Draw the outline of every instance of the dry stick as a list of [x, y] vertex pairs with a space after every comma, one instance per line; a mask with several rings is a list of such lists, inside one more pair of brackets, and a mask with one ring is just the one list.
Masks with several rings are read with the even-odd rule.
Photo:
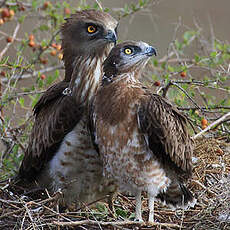
[[28, 207], [27, 208], [27, 204], [24, 205], [24, 206], [26, 209], [26, 211], [30, 220], [32, 223], [33, 229], [36, 230], [34, 221], [32, 217], [31, 213]]
[[207, 127], [199, 133], [195, 135], [192, 137], [194, 140], [198, 138], [198, 137], [202, 135], [209, 130], [214, 126], [220, 123], [226, 119], [226, 118], [230, 117], [230, 112], [228, 112], [228, 113], [224, 115], [220, 118], [216, 120], [216, 121], [212, 123]]
[[49, 211], [53, 213], [59, 217], [63, 218], [64, 220], [72, 222], [71, 221], [71, 220], [63, 215], [46, 206], [44, 205], [42, 205], [43, 208], [48, 210]]
[[[11, 212], [6, 213], [0, 216], [0, 219], [10, 216], [14, 214], [20, 213], [22, 211], [26, 210], [26, 207], [23, 207], [19, 209]], [[57, 193], [54, 197], [48, 198], [37, 203], [33, 201], [30, 202], [31, 204], [42, 205], [47, 202], [49, 202], [57, 199], [58, 194]]]
[[10, 212], [4, 214], [0, 216], [0, 219], [2, 219], [6, 217], [12, 216], [13, 214], [17, 214], [27, 209], [24, 207], [22, 208], [21, 208], [17, 210]]
[[180, 226], [176, 224], [162, 223], [143, 223], [135, 221], [121, 221], [109, 222], [99, 221], [87, 220], [84, 220], [80, 221], [64, 222], [60, 222], [54, 221], [53, 223], [54, 225], [63, 226], [73, 226], [86, 225], [88, 224], [93, 225], [97, 225], [99, 224], [103, 226], [109, 226], [107, 225], [116, 226], [133, 225], [148, 226], [156, 226], [167, 227], [176, 228], [180, 228]]
[[11, 43], [7, 43], [7, 44], [0, 54], [0, 60], [1, 60], [3, 56], [7, 51], [12, 44], [16, 37], [20, 27], [20, 24], [18, 23], [15, 28], [12, 38], [12, 42]]

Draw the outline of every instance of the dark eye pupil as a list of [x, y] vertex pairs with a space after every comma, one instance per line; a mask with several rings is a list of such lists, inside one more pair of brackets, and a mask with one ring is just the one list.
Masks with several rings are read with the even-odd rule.
[[95, 32], [96, 30], [97, 29], [93, 26], [88, 26], [88, 32], [91, 33]]

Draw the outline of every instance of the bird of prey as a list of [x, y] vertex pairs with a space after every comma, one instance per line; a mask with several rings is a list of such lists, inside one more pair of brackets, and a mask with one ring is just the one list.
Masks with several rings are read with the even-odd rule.
[[90, 121], [89, 126], [94, 143], [98, 146], [99, 151], [103, 161], [103, 170], [106, 177], [113, 178], [121, 190], [132, 192], [136, 197], [136, 212], [135, 219], [142, 222], [141, 207], [141, 192], [146, 191], [149, 198], [149, 221], [153, 223], [154, 217], [154, 198], [156, 197], [174, 206], [185, 206], [194, 200], [193, 196], [184, 184], [192, 173], [192, 160], [193, 144], [187, 129], [186, 118], [174, 107], [165, 99], [159, 95], [152, 93], [150, 89], [144, 86], [139, 80], [142, 71], [150, 57], [157, 54], [154, 48], [143, 42], [126, 41], [114, 47], [107, 58], [104, 63], [104, 74], [101, 85], [90, 105]]
[[[102, 64], [117, 39], [117, 21], [107, 13], [94, 10], [85, 10], [77, 12], [67, 19], [61, 28], [63, 56], [65, 67], [65, 79], [49, 88], [42, 96], [34, 108], [35, 120], [29, 140], [25, 155], [20, 167], [18, 177], [24, 180], [36, 183], [52, 192], [62, 189], [64, 190], [64, 205], [71, 206], [76, 200], [87, 203], [95, 200], [107, 193], [110, 189], [102, 175], [102, 164], [97, 153], [94, 148], [87, 127], [87, 107], [90, 99], [96, 91], [100, 80], [102, 76]], [[72, 93], [70, 93], [70, 86], [71, 85]]]

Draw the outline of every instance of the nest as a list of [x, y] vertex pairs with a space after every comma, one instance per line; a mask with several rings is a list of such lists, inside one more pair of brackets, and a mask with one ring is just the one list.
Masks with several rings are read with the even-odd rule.
[[[135, 223], [129, 220], [134, 216], [135, 204], [135, 198], [119, 194], [114, 204], [116, 212], [116, 217], [109, 209], [106, 203], [102, 201], [90, 206], [86, 205], [83, 209], [72, 212], [65, 210], [58, 209], [58, 201], [61, 195], [61, 191], [51, 196], [46, 191], [38, 192], [34, 191], [37, 197], [18, 195], [20, 191], [9, 189], [9, 183], [5, 183], [1, 184], [0, 195], [0, 229], [200, 229], [230, 229], [230, 144], [223, 138], [203, 138], [196, 140], [196, 146], [193, 159], [194, 165], [193, 177], [188, 185], [194, 194], [197, 200], [195, 207], [187, 210], [178, 209], [173, 211], [159, 202], [155, 203], [155, 219], [156, 223], [151, 226], [146, 223]], [[147, 199], [144, 197], [143, 206], [143, 216], [146, 220], [148, 213], [147, 204]]]

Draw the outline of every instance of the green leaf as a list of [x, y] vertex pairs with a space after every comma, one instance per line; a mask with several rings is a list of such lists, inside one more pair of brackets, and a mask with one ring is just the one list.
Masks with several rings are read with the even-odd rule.
[[37, 0], [33, 0], [32, 3], [32, 8], [35, 10], [36, 9], [38, 5], [38, 1]]
[[20, 24], [23, 23], [26, 17], [26, 15], [23, 15], [20, 17], [19, 18], [18, 20]]
[[210, 55], [213, 59], [214, 58], [217, 56], [217, 52], [215, 51], [214, 51], [210, 53]]
[[116, 209], [116, 213], [119, 217], [120, 216], [124, 218], [127, 218], [128, 216], [128, 212], [127, 211], [120, 208], [118, 208]]
[[104, 204], [100, 203], [98, 203], [96, 204], [96, 208], [97, 208], [99, 212], [104, 213], [108, 213], [108, 209], [107, 208]]
[[44, 24], [39, 27], [40, 31], [48, 31], [49, 30], [49, 26], [45, 24]]
[[25, 101], [23, 97], [20, 97], [18, 100], [18, 101], [22, 108], [23, 106], [24, 108], [24, 103]]
[[194, 31], [186, 31], [183, 36], [184, 40], [188, 41], [197, 33]]
[[175, 45], [177, 49], [178, 50], [182, 50], [183, 46], [182, 42], [181, 44], [176, 38], [175, 43]]

